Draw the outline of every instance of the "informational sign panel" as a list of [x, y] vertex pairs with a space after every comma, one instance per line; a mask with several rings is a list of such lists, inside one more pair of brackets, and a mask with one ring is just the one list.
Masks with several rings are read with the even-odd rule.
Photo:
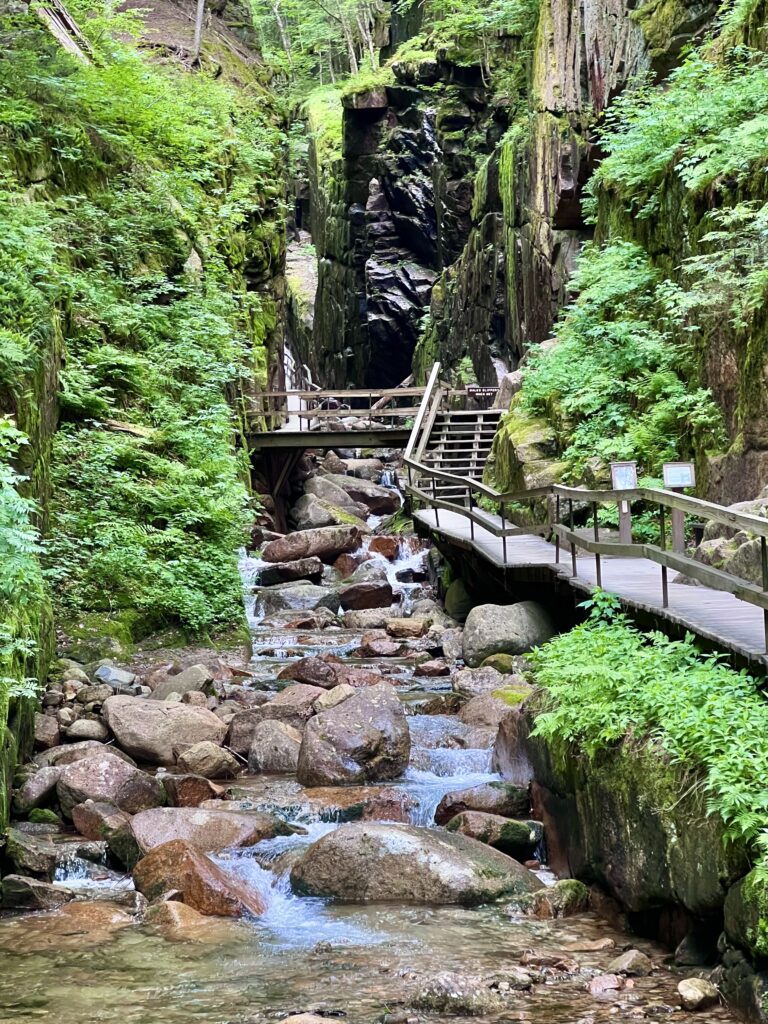
[[637, 466], [636, 462], [615, 462], [611, 464], [611, 472], [612, 486], [613, 490], [631, 490], [637, 488], [638, 484], [637, 479]]
[[494, 401], [498, 393], [498, 387], [490, 387], [468, 386], [466, 390], [467, 397], [472, 399], [482, 408], [490, 408]]
[[696, 481], [694, 464], [690, 462], [675, 462], [663, 464], [663, 479], [665, 488], [670, 489], [685, 488], [694, 487]]

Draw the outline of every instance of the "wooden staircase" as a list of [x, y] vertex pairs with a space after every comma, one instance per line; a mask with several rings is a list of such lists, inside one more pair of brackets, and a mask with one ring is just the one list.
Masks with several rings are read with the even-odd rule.
[[[458, 410], [442, 409], [436, 416], [424, 450], [422, 460], [427, 467], [481, 482], [486, 464], [490, 455], [494, 437], [503, 411], [495, 409]], [[459, 485], [444, 481], [436, 481], [434, 487], [435, 495], [444, 500], [463, 502], [467, 499], [467, 491]], [[427, 481], [420, 481], [420, 485], [427, 489]], [[429, 486], [430, 494], [433, 489], [430, 482]]]

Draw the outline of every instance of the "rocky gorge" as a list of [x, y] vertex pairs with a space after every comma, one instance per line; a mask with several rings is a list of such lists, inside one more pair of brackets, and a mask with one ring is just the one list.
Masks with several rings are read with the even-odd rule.
[[[304, 1024], [340, 1015], [359, 1021], [458, 1019], [606, 1019], [617, 1014], [652, 1020], [695, 1012], [697, 1019], [724, 1020], [709, 946], [683, 934], [674, 958], [659, 945], [623, 930], [629, 897], [609, 884], [615, 900], [572, 876], [589, 877], [573, 860], [579, 845], [543, 787], [563, 791], [543, 770], [525, 773], [535, 757], [519, 723], [533, 692], [525, 653], [554, 634], [547, 611], [534, 603], [474, 607], [461, 623], [449, 617], [437, 597], [441, 560], [411, 534], [386, 531], [400, 494], [376, 481], [338, 474], [338, 455], [318, 457], [304, 492], [311, 496], [325, 480], [360, 502], [358, 524], [310, 526], [282, 536], [263, 531], [258, 551], [241, 562], [253, 655], [200, 649], [139, 654], [128, 663], [57, 661], [35, 721], [35, 754], [17, 770], [12, 823], [4, 843], [0, 939], [5, 961], [0, 998], [9, 1022], [49, 1013], [66, 1024], [97, 1014], [100, 1020], [138, 1021], [161, 1012], [167, 1021], [296, 1019]], [[77, 964], [96, 956], [103, 981], [83, 989]], [[116, 984], [126, 995], [119, 1002], [103, 996]], [[628, 846], [626, 857], [646, 857], [647, 847]], [[184, 993], [193, 976], [197, 995], [191, 1003]]]

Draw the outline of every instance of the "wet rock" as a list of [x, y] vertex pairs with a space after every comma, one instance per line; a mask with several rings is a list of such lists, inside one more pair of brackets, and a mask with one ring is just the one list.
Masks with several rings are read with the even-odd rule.
[[145, 917], [145, 922], [160, 932], [165, 940], [172, 941], [195, 942], [207, 942], [218, 945], [230, 941], [238, 935], [237, 929], [243, 927], [234, 922], [225, 922], [216, 918], [206, 917], [192, 907], [177, 900], [164, 900], [149, 907]]
[[534, 875], [511, 858], [463, 836], [409, 825], [352, 823], [345, 825], [315, 842], [292, 869], [291, 880], [294, 891], [303, 895], [330, 897], [362, 902], [395, 901], [409, 903], [443, 904], [448, 903], [479, 904], [505, 895], [536, 891], [543, 885]]
[[364, 634], [359, 649], [359, 656], [365, 658], [388, 658], [401, 657], [408, 653], [408, 648], [403, 644], [387, 638], [382, 638], [373, 634]]
[[324, 567], [322, 562], [317, 556], [307, 558], [267, 565], [259, 569], [257, 576], [257, 583], [261, 586], [267, 587], [278, 584], [303, 580], [318, 584], [321, 581]]
[[454, 715], [460, 710], [464, 703], [464, 697], [452, 691], [451, 693], [439, 694], [419, 705], [419, 713], [427, 715]]
[[166, 773], [162, 779], [169, 805], [180, 807], [193, 807], [198, 806], [206, 800], [213, 799], [221, 795], [222, 789], [207, 778], [194, 774], [171, 775]]
[[120, 747], [138, 759], [157, 765], [174, 765], [179, 753], [196, 743], [208, 740], [221, 745], [227, 730], [226, 725], [207, 709], [178, 703], [119, 696], [113, 696], [104, 703], [103, 714]]
[[365, 802], [362, 811], [361, 820], [368, 821], [407, 823], [411, 823], [411, 813], [416, 807], [416, 802], [402, 789], [383, 787], [371, 795]]
[[355, 516], [364, 520], [367, 515], [367, 509], [354, 500], [344, 489], [340, 487], [328, 476], [322, 476], [318, 475], [307, 480], [304, 485], [305, 495], [312, 495]]
[[625, 980], [620, 976], [613, 974], [605, 974], [594, 977], [590, 980], [587, 986], [588, 992], [594, 996], [599, 996], [621, 990], [625, 985]]
[[555, 632], [554, 626], [546, 610], [540, 605], [531, 601], [524, 601], [513, 605], [503, 606], [488, 604], [477, 606], [467, 615], [463, 637], [463, 650], [465, 663], [471, 667], [478, 667], [487, 657], [498, 653], [521, 654], [551, 639]]
[[717, 937], [716, 930], [697, 926], [689, 932], [681, 941], [675, 950], [674, 959], [675, 965], [695, 967], [707, 965], [714, 962], [717, 957]]
[[55, 909], [74, 899], [75, 894], [70, 890], [35, 878], [14, 874], [8, 874], [2, 880], [1, 891], [2, 895], [1, 902], [3, 909], [18, 909], [42, 911]]
[[609, 973], [618, 974], [624, 974], [634, 976], [645, 976], [651, 973], [654, 965], [648, 956], [636, 949], [630, 949], [619, 956], [609, 963], [607, 969]]
[[123, 691], [127, 691], [136, 684], [136, 678], [135, 674], [129, 671], [110, 664], [105, 664], [96, 669], [94, 673], [94, 678], [98, 683], [102, 683], [108, 685], [116, 692]]
[[291, 508], [289, 512], [289, 520], [295, 527], [299, 531], [321, 528], [354, 524], [363, 532], [369, 532], [363, 517], [366, 513], [363, 508], [363, 516], [359, 516], [350, 511], [348, 506], [339, 506], [312, 493], [304, 493]]
[[392, 562], [396, 561], [399, 556], [400, 550], [400, 543], [399, 538], [392, 536], [386, 536], [380, 535], [372, 537], [368, 545], [368, 551], [372, 554], [378, 554]]
[[480, 695], [492, 693], [503, 688], [508, 680], [515, 678], [504, 676], [492, 668], [478, 668], [463, 668], [453, 673], [451, 679], [452, 689], [466, 697], [475, 697]]
[[385, 626], [387, 634], [394, 639], [413, 639], [423, 637], [427, 630], [427, 624], [425, 620], [420, 618], [399, 618], [397, 619], [388, 619]]
[[35, 748], [39, 750], [46, 750], [58, 746], [61, 741], [61, 736], [59, 726], [55, 717], [38, 713], [36, 713], [34, 723], [34, 738]]
[[54, 875], [58, 857], [56, 846], [48, 836], [29, 834], [17, 828], [8, 828], [5, 839], [5, 857], [10, 861], [16, 874], [36, 876], [52, 881]]
[[464, 811], [452, 818], [447, 825], [449, 831], [458, 832], [500, 850], [519, 861], [524, 861], [530, 859], [543, 837], [543, 825], [535, 820], [520, 821], [481, 811]]
[[52, 766], [62, 767], [82, 759], [97, 758], [106, 752], [135, 767], [135, 761], [127, 754], [112, 745], [108, 745], [98, 741], [88, 740], [59, 746], [35, 755], [33, 762], [42, 768]]
[[356, 502], [365, 506], [372, 515], [387, 515], [399, 510], [401, 502], [398, 492], [363, 479], [359, 478], [334, 474], [329, 474], [324, 478], [342, 489]]
[[[533, 894], [526, 909], [535, 916], [542, 919], [563, 918], [586, 912], [589, 908], [590, 900], [589, 891], [585, 885], [576, 879], [563, 879], [537, 893]], [[611, 939], [608, 946], [600, 946], [600, 949], [613, 948], [614, 943]]]
[[363, 668], [348, 664], [338, 666], [336, 673], [338, 682], [337, 685], [348, 685], [356, 689], [373, 686], [386, 682], [384, 676], [379, 673]]
[[694, 1011], [706, 1008], [717, 1003], [719, 999], [718, 989], [710, 981], [700, 978], [687, 978], [678, 983], [677, 990], [685, 1010]]
[[[347, 683], [342, 683], [325, 692], [325, 693], [318, 698], [314, 705], [316, 713], [321, 713], [337, 706], [347, 699], [355, 694], [357, 688]], [[379, 681], [384, 681], [380, 676]]]
[[267, 544], [262, 552], [262, 559], [268, 562], [280, 563], [308, 557], [319, 557], [325, 564], [330, 564], [341, 554], [356, 551], [361, 545], [363, 533], [357, 526], [339, 526], [303, 531], [282, 537]]
[[73, 824], [77, 831], [87, 839], [94, 840], [110, 840], [113, 835], [128, 825], [130, 821], [130, 815], [118, 808], [115, 804], [104, 801], [95, 801], [90, 799], [73, 807], [71, 816]]
[[74, 741], [93, 740], [103, 742], [109, 737], [109, 731], [105, 725], [99, 720], [95, 718], [82, 718], [77, 720], [65, 730], [66, 739]]
[[81, 687], [77, 693], [76, 699], [79, 704], [96, 704], [100, 705], [115, 692], [112, 686], [103, 682], [102, 684], [85, 686]]
[[139, 891], [152, 900], [171, 890], [178, 890], [184, 903], [204, 915], [221, 916], [242, 916], [249, 913], [259, 917], [266, 908], [260, 896], [223, 871], [201, 852], [183, 839], [175, 839], [154, 849], [135, 866], [133, 873], [134, 883]]
[[440, 640], [445, 658], [451, 663], [463, 658], [463, 630], [456, 628], [448, 628], [443, 631]]
[[334, 562], [333, 565], [334, 570], [339, 574], [342, 579], [346, 579], [354, 574], [360, 563], [360, 555], [341, 554]]
[[442, 799], [435, 812], [435, 822], [443, 826], [458, 814], [468, 810], [482, 811], [512, 818], [525, 818], [530, 810], [530, 799], [527, 788], [522, 788], [505, 782], [492, 782], [448, 793]]
[[503, 675], [511, 675], [524, 677], [525, 673], [530, 670], [530, 663], [528, 659], [521, 655], [515, 655], [498, 653], [490, 656], [484, 659], [480, 667], [489, 667], [494, 668]]
[[241, 812], [198, 807], [163, 807], [141, 812], [131, 819], [129, 827], [141, 855], [174, 839], [181, 839], [203, 852], [218, 852], [227, 848], [246, 847], [276, 836], [292, 834], [298, 830], [276, 817], [258, 812]]
[[435, 678], [444, 677], [450, 675], [450, 668], [446, 661], [442, 659], [432, 659], [416, 664], [414, 671], [414, 675], [418, 677]]
[[303, 658], [281, 670], [278, 676], [279, 680], [288, 679], [311, 686], [329, 689], [337, 685], [338, 681], [337, 674], [338, 667], [342, 665], [341, 659], [334, 655], [322, 655]]
[[130, 814], [164, 804], [165, 792], [159, 779], [130, 765], [106, 752], [101, 757], [82, 759], [64, 767], [56, 786], [58, 801], [65, 816], [70, 817], [73, 807], [89, 799], [110, 802]]
[[25, 816], [33, 809], [43, 806], [53, 794], [62, 770], [60, 767], [49, 767], [41, 769], [27, 779], [21, 787], [15, 793], [13, 805], [17, 814]]
[[490, 693], [486, 693], [473, 697], [462, 706], [458, 713], [459, 721], [472, 728], [478, 728], [497, 729], [500, 723], [510, 710], [510, 706], [503, 700]]
[[207, 666], [199, 664], [188, 667], [175, 675], [170, 675], [156, 684], [152, 690], [151, 699], [158, 700], [166, 700], [170, 694], [176, 693], [182, 696], [189, 692], [202, 691], [206, 685], [213, 680], [213, 674]]
[[411, 1000], [411, 1005], [417, 1009], [432, 1012], [465, 1016], [481, 1016], [502, 1011], [505, 1007], [505, 1001], [500, 992], [487, 980], [480, 976], [447, 972], [440, 972], [425, 983]]
[[391, 611], [387, 610], [371, 609], [356, 611], [349, 611], [344, 613], [343, 620], [345, 626], [350, 629], [370, 630], [379, 629], [385, 629], [387, 622], [391, 617]]
[[[255, 728], [248, 757], [248, 767], [250, 772], [281, 773], [294, 773], [297, 767], [302, 737], [301, 732], [286, 722], [274, 720], [266, 720], [258, 723]], [[322, 697], [335, 691], [331, 690], [324, 693]]]
[[210, 741], [205, 741], [195, 744], [188, 748], [179, 756], [177, 764], [182, 771], [191, 774], [201, 776], [207, 779], [219, 779], [236, 777], [243, 769], [242, 765], [229, 751]]
[[[380, 482], [384, 466], [382, 460], [377, 458], [348, 458], [343, 461], [346, 468], [346, 472], [351, 476], [360, 479], [367, 480], [376, 484]], [[327, 468], [332, 472], [338, 472], [338, 470], [331, 470], [330, 466]]]
[[410, 736], [407, 721], [401, 704], [393, 687], [386, 684], [380, 684], [359, 691], [337, 706], [316, 716], [308, 722], [301, 744], [297, 772], [299, 782], [307, 786], [321, 786], [389, 780], [399, 777], [407, 768], [410, 751]]
[[326, 608], [334, 614], [340, 609], [340, 600], [337, 593], [327, 588], [309, 583], [281, 584], [277, 587], [259, 588], [254, 588], [254, 593], [258, 601], [267, 614], [289, 609], [298, 610], [315, 610], [321, 608]]
[[297, 683], [288, 687], [277, 694], [267, 703], [254, 710], [260, 721], [273, 720], [284, 722], [296, 728], [301, 730], [315, 712], [314, 706], [316, 701], [324, 692], [323, 688], [301, 683]]
[[359, 610], [375, 608], [390, 608], [394, 600], [394, 593], [390, 584], [384, 580], [380, 582], [355, 582], [340, 587], [337, 592], [339, 596], [341, 607], [345, 610]]
[[445, 594], [444, 605], [447, 615], [459, 622], [464, 622], [475, 604], [474, 600], [471, 596], [462, 580], [457, 579], [450, 584]]

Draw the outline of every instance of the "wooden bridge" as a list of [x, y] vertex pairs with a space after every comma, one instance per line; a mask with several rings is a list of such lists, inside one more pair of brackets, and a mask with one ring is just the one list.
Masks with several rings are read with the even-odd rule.
[[[461, 549], [474, 578], [474, 592], [490, 593], [495, 582], [500, 591], [529, 593], [536, 587], [589, 594], [598, 586], [617, 595], [628, 612], [679, 635], [689, 631], [713, 647], [732, 652], [737, 661], [764, 672], [768, 666], [768, 520], [664, 489], [596, 490], [555, 485], [522, 492], [501, 493], [482, 483], [482, 470], [500, 414], [495, 410], [466, 414], [453, 412], [449, 391], [439, 383], [440, 365], [435, 363], [405, 451], [406, 485], [417, 528], [444, 550]], [[731, 537], [741, 530], [760, 541], [762, 581], [754, 583], [696, 560], [683, 541], [685, 517], [694, 517], [697, 523], [717, 523], [731, 530]], [[639, 504], [657, 513], [659, 544], [634, 541], [629, 510]], [[622, 531], [607, 535], [597, 524], [600, 507], [624, 508]]]

